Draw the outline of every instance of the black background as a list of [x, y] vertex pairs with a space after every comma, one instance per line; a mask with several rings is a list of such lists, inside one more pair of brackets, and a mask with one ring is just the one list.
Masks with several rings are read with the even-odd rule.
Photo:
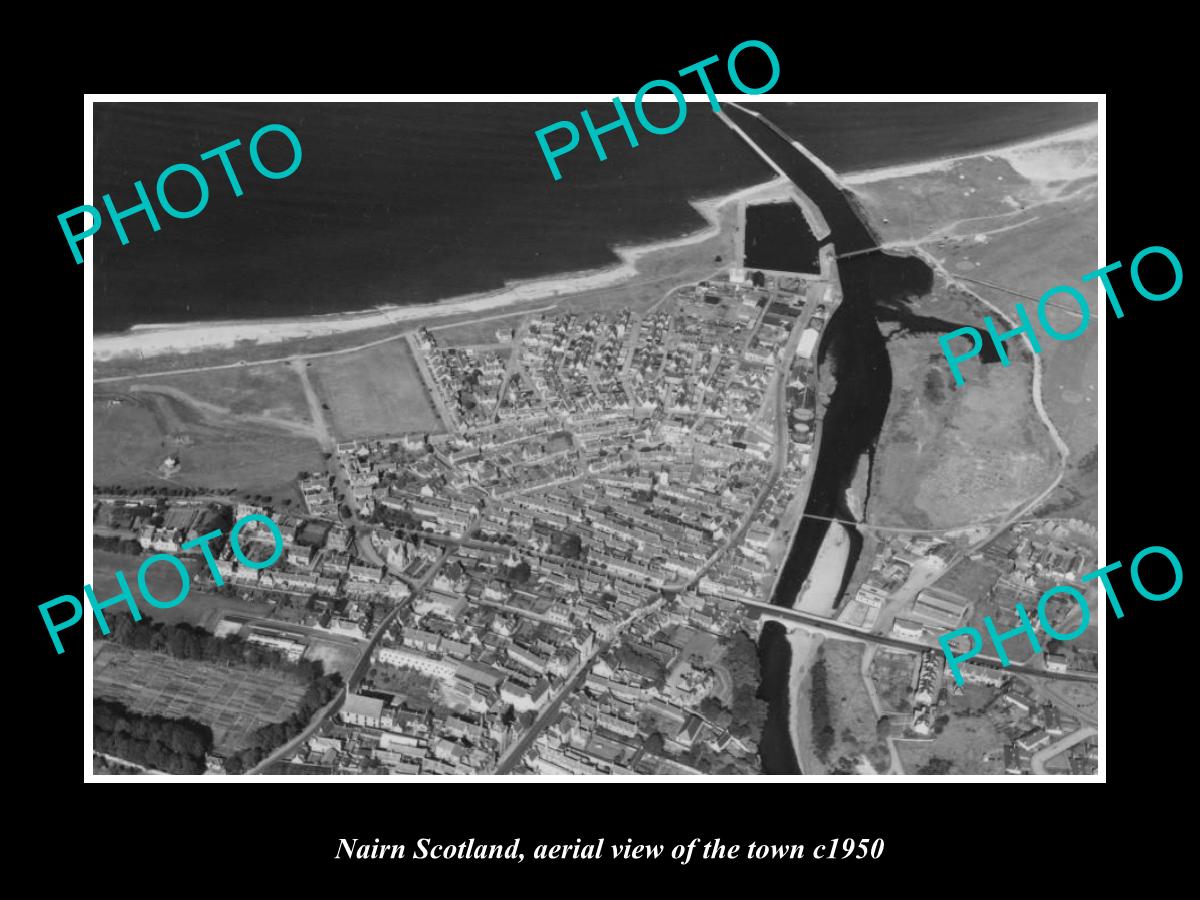
[[[866, 879], [904, 889], [971, 890], [1000, 882], [1022, 890], [1070, 890], [1080, 875], [1151, 840], [1168, 857], [1173, 826], [1159, 816], [1171, 812], [1192, 764], [1184, 733], [1192, 711], [1187, 589], [1159, 604], [1138, 598], [1128, 581], [1127, 564], [1143, 546], [1167, 545], [1190, 573], [1184, 527], [1190, 483], [1193, 333], [1185, 321], [1187, 287], [1161, 304], [1140, 299], [1128, 280], [1128, 263], [1146, 245], [1169, 246], [1187, 268], [1183, 224], [1194, 191], [1179, 107], [1161, 58], [1088, 73], [1082, 61], [1102, 51], [1079, 40], [1072, 50], [1017, 50], [1006, 35], [977, 37], [969, 64], [950, 78], [951, 55], [930, 32], [902, 49], [845, 34], [849, 21], [819, 33], [798, 27], [775, 33], [733, 16], [703, 37], [628, 26], [586, 41], [576, 28], [545, 38], [395, 34], [375, 49], [351, 44], [350, 36], [264, 52], [258, 42], [224, 41], [214, 32], [211, 64], [105, 66], [74, 85], [63, 77], [27, 101], [38, 139], [28, 149], [36, 176], [22, 177], [20, 226], [35, 234], [8, 243], [16, 293], [10, 306], [9, 475], [16, 489], [7, 538], [20, 668], [9, 669], [9, 755], [23, 796], [21, 846], [75, 862], [94, 879], [109, 879], [122, 870], [205, 874], [190, 887], [298, 881], [316, 890], [333, 877], [346, 889], [377, 883], [416, 888], [423, 874], [452, 875], [428, 887], [462, 894], [471, 875], [517, 889], [576, 893], [600, 875], [600, 864], [447, 865], [332, 861], [337, 837], [410, 843], [425, 835], [441, 843], [521, 839], [527, 854], [537, 842], [609, 839], [672, 845], [694, 837], [812, 844], [838, 837], [884, 837], [888, 845], [881, 861], [730, 864], [625, 863], [604, 869], [629, 890], [649, 890], [640, 875], [652, 867], [669, 878], [659, 889], [680, 888], [680, 875], [713, 885], [719, 874], [744, 891], [853, 886]], [[771, 93], [827, 91], [1107, 91], [1107, 260], [1126, 263], [1113, 277], [1127, 315], [1119, 321], [1108, 311], [1107, 561], [1126, 563], [1112, 578], [1127, 615], [1107, 618], [1106, 785], [963, 784], [935, 778], [908, 785], [716, 782], [693, 784], [410, 783], [177, 785], [84, 784], [82, 627], [63, 634], [66, 653], [56, 656], [35, 607], [49, 598], [82, 591], [73, 553], [80, 523], [78, 419], [82, 373], [87, 418], [90, 359], [76, 357], [82, 278], [54, 217], [80, 204], [81, 91], [225, 92], [379, 91], [602, 92], [629, 97], [645, 82], [731, 48], [748, 37], [767, 41], [780, 57], [782, 76]], [[753, 50], [738, 59], [744, 81], [761, 85]], [[1057, 883], [1030, 879], [1029, 866], [1050, 862]], [[720, 66], [712, 68], [715, 90], [732, 92]], [[1162, 588], [1146, 568], [1147, 586]]]

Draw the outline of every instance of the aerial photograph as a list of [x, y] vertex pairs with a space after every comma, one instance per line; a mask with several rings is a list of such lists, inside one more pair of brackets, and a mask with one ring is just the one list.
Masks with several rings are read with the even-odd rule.
[[[673, 134], [615, 129], [589, 139], [579, 111], [609, 123], [614, 109], [581, 101], [98, 101], [93, 105], [93, 187], [105, 224], [85, 240], [92, 280], [92, 590], [97, 602], [129, 595], [82, 619], [91, 633], [92, 775], [333, 776], [1093, 776], [1100, 765], [1098, 629], [1098, 531], [1098, 329], [1066, 298], [1045, 305], [1045, 322], [1071, 340], [1012, 336], [997, 348], [983, 322], [1009, 333], [1053, 286], [1074, 285], [1099, 267], [1100, 124], [1096, 102], [962, 100], [792, 102], [793, 97], [727, 95], [717, 111], [695, 100]], [[536, 132], [555, 122], [575, 122], [583, 140], [551, 160]], [[983, 334], [977, 353], [952, 368], [939, 338], [968, 326]], [[1074, 585], [1090, 609], [1059, 593], [1035, 616], [1045, 592]], [[971, 632], [1012, 637], [967, 648]]]

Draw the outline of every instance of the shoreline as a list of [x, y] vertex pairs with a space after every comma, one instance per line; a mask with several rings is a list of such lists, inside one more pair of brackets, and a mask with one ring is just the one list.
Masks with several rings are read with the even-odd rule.
[[875, 181], [897, 178], [941, 170], [956, 162], [968, 159], [989, 156], [998, 156], [1004, 158], [1008, 155], [1069, 141], [1085, 140], [1097, 137], [1099, 132], [1098, 120], [1038, 137], [968, 153], [939, 157], [928, 160], [838, 173], [841, 180], [848, 185], [864, 184]]
[[750, 199], [785, 199], [793, 193], [790, 183], [780, 176], [718, 196], [687, 201], [707, 222], [684, 235], [635, 244], [613, 244], [610, 248], [619, 261], [605, 267], [510, 281], [496, 289], [440, 299], [421, 304], [380, 306], [371, 309], [295, 317], [199, 321], [134, 325], [124, 332], [93, 335], [93, 362], [107, 361], [134, 354], [145, 357], [205, 349], [228, 349], [247, 339], [258, 344], [352, 332], [413, 321], [500, 310], [523, 303], [552, 299], [628, 283], [639, 277], [638, 260], [653, 254], [701, 243], [720, 234], [719, 210], [732, 203]]
[[[385, 305], [367, 309], [275, 318], [194, 320], [185, 322], [137, 324], [122, 332], [97, 333], [92, 335], [92, 360], [98, 362], [188, 353], [192, 351], [230, 349], [247, 340], [256, 345], [345, 334], [352, 332], [475, 313], [495, 314], [520, 304], [564, 298], [574, 294], [629, 284], [639, 276], [638, 262], [645, 256], [706, 241], [720, 233], [718, 211], [731, 203], [752, 199], [799, 201], [789, 181], [781, 174], [771, 179], [721, 195], [687, 201], [707, 222], [693, 231], [677, 236], [640, 243], [612, 244], [609, 249], [619, 260], [603, 267], [508, 281], [498, 288], [408, 305]], [[969, 153], [892, 166], [828, 174], [846, 187], [941, 170], [957, 161], [984, 156], [1006, 156], [1066, 141], [1093, 138], [1098, 134], [1098, 121], [1035, 138]]]

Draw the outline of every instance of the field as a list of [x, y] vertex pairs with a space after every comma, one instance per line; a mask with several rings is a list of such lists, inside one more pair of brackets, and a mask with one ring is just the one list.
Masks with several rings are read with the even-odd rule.
[[836, 737], [827, 757], [831, 769], [844, 757], [855, 761], [861, 753], [867, 755], [876, 766], [876, 771], [886, 771], [889, 754], [886, 746], [877, 739], [877, 718], [862, 678], [861, 666], [864, 647], [861, 643], [832, 640], [823, 641], [820, 651], [824, 658], [827, 677], [826, 687], [831, 720]]
[[[986, 521], [1005, 513], [1046, 487], [1053, 476], [1057, 455], [1047, 431], [1037, 417], [1030, 393], [1032, 366], [1026, 353], [1023, 358], [1014, 355], [1011, 366], [965, 364], [965, 384], [957, 389], [933, 334], [905, 335], [896, 332], [887, 342], [893, 369], [892, 393], [873, 472], [872, 517], [875, 524], [930, 528], [944, 528]], [[936, 299], [922, 300], [913, 311], [953, 321], [969, 321], [974, 318], [967, 307], [982, 308], [944, 291]]]
[[119, 388], [165, 386], [185, 392], [197, 400], [222, 408], [225, 412], [240, 416], [261, 416], [310, 424], [311, 418], [303, 389], [294, 369], [285, 364], [279, 363], [273, 365], [249, 366], [177, 375], [156, 376], [119, 383]]
[[248, 734], [262, 725], [286, 719], [296, 707], [306, 688], [293, 678], [270, 672], [257, 672], [177, 659], [163, 654], [132, 651], [111, 643], [105, 643], [94, 658], [93, 696], [118, 701], [138, 712], [173, 717], [186, 717], [210, 726], [214, 732], [214, 752], [223, 755], [238, 751]]
[[952, 715], [942, 734], [932, 741], [896, 741], [905, 774], [915, 774], [934, 757], [951, 762], [951, 766], [947, 774], [1001, 774], [1003, 770], [1002, 750], [1003, 738], [986, 716], [964, 716]]
[[915, 654], [904, 652], [890, 652], [882, 648], [874, 656], [870, 671], [881, 706], [885, 713], [897, 712], [905, 714], [911, 711], [911, 695], [913, 678], [919, 659]]
[[[123, 572], [133, 592], [144, 617], [152, 618], [165, 624], [190, 623], [214, 632], [218, 621], [226, 614], [264, 617], [270, 614], [272, 607], [267, 604], [250, 603], [231, 596], [198, 590], [193, 576], [192, 586], [186, 598], [176, 606], [166, 609], [160, 609], [142, 601], [136, 583], [136, 573], [144, 557], [99, 550], [93, 550], [93, 588], [99, 601], [117, 595], [120, 589], [113, 574], [119, 570]], [[173, 567], [164, 563], [155, 565], [147, 571], [147, 585], [155, 596], [168, 600], [177, 595], [180, 583]], [[185, 565], [191, 575], [208, 568], [202, 559], [184, 559]], [[111, 607], [114, 614], [127, 608], [123, 605]]]
[[406, 341], [396, 340], [363, 350], [314, 360], [308, 373], [319, 398], [328, 406], [332, 427], [339, 441], [416, 432], [440, 432], [443, 426], [429, 397]]
[[491, 344], [500, 347], [507, 347], [511, 344], [499, 344], [495, 332], [500, 329], [519, 329], [523, 318], [523, 314], [512, 314], [498, 318], [484, 317], [477, 321], [468, 321], [453, 325], [443, 326], [435, 326], [429, 329], [438, 342], [439, 347], [460, 347]]
[[[1044, 378], [1043, 395], [1047, 412], [1071, 452], [1064, 480], [1040, 510], [1096, 521], [1097, 481], [1094, 452], [1097, 445], [1097, 308], [1101, 303], [1095, 284], [1083, 289], [1081, 276], [1098, 268], [1097, 231], [1096, 141], [1094, 137], [1055, 143], [1008, 154], [975, 157], [920, 173], [854, 185], [854, 190], [881, 235], [896, 246], [917, 246], [965, 287], [1011, 315], [1020, 302], [1036, 322], [1037, 299], [1056, 285], [1069, 285], [1082, 289], [1091, 307], [1091, 321], [1086, 332], [1073, 340], [1057, 341], [1039, 331]], [[1072, 299], [1066, 296], [1053, 300], [1068, 310], [1048, 309], [1050, 323], [1059, 331], [1071, 331], [1079, 322]], [[986, 311], [980, 306], [959, 322], [981, 328]], [[898, 367], [920, 379], [915, 360], [907, 359]], [[981, 367], [972, 363], [964, 389], [975, 390], [972, 380]], [[938, 346], [931, 336], [929, 346], [940, 357]], [[1028, 400], [1028, 375], [1024, 375], [1025, 395]]]
[[[279, 504], [286, 499], [299, 503], [294, 481], [298, 472], [319, 470], [322, 465], [320, 447], [307, 430], [299, 432], [280, 426], [252, 423], [239, 418], [222, 418], [176, 396], [155, 392], [109, 393], [98, 386], [93, 404], [94, 449], [93, 474], [96, 485], [150, 486], [173, 485], [206, 488], [232, 487], [241, 491], [268, 494]], [[168, 455], [179, 457], [180, 469], [168, 479], [158, 469]]]

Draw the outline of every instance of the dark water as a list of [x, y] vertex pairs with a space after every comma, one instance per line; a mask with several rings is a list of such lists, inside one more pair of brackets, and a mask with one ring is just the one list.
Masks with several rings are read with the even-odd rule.
[[818, 249], [820, 245], [810, 229], [799, 206], [791, 202], [749, 205], [746, 210], [745, 261], [746, 268], [811, 273], [819, 273]]
[[1097, 120], [1096, 103], [1000, 103], [893, 102], [883, 103], [837, 103], [795, 103], [743, 104], [763, 114], [837, 172], [849, 172], [970, 153], [1041, 136]]
[[[554, 182], [532, 133], [560, 119], [579, 119], [580, 104], [313, 104], [291, 103], [211, 104], [96, 104], [95, 184], [98, 195], [109, 191], [118, 210], [137, 203], [132, 183], [139, 178], [152, 196], [159, 171], [176, 162], [194, 163], [209, 178], [209, 205], [193, 219], [175, 220], [160, 213], [161, 229], [155, 234], [142, 214], [125, 221], [131, 243], [122, 247], [108, 225], [88, 241], [96, 253], [95, 329], [115, 332], [136, 323], [305, 315], [365, 309], [382, 304], [412, 304], [500, 287], [504, 282], [609, 265], [617, 260], [609, 246], [681, 235], [706, 224], [687, 200], [721, 194], [771, 178], [770, 169], [713, 115], [695, 113], [671, 136], [639, 135], [639, 146], [631, 149], [621, 131], [603, 136], [609, 159], [599, 162], [585, 133], [579, 149], [558, 159], [563, 180]], [[261, 125], [277, 122], [293, 128], [304, 150], [300, 168], [285, 180], [266, 180], [252, 168], [246, 145]], [[243, 143], [229, 155], [246, 193], [235, 199], [217, 159], [201, 162], [198, 154], [235, 138]], [[192, 207], [199, 191], [186, 174], [169, 179], [168, 195], [179, 209]], [[282, 170], [292, 158], [285, 138], [272, 134], [262, 144], [265, 164]]]
[[[95, 330], [113, 332], [137, 323], [306, 315], [421, 302], [498, 287], [508, 281], [607, 265], [615, 260], [609, 246], [685, 234], [704, 223], [686, 200], [723, 193], [772, 177], [766, 165], [702, 105], [692, 104], [682, 128], [668, 136], [639, 135], [639, 147], [629, 147], [620, 131], [604, 136], [608, 161], [598, 161], [584, 133], [581, 147], [558, 159], [564, 178], [553, 182], [532, 132], [560, 119], [578, 120], [579, 103], [402, 104], [254, 103], [108, 103], [95, 105], [95, 187], [121, 210], [136, 203], [132, 182], [140, 179], [152, 196], [159, 171], [176, 162], [194, 163], [209, 177], [209, 205], [192, 220], [162, 219], [157, 234], [140, 214], [125, 221], [131, 243], [121, 247], [110, 223], [86, 243], [96, 254]], [[838, 170], [858, 169], [976, 149], [1056, 130], [1095, 117], [1095, 105], [1079, 104], [770, 104], [763, 107]], [[248, 139], [261, 125], [274, 122], [291, 126], [304, 148], [300, 168], [289, 178], [270, 182], [252, 169], [247, 154]], [[198, 154], [235, 138], [243, 143], [230, 154], [245, 193], [234, 198], [217, 159], [201, 162]], [[283, 138], [273, 134], [261, 144], [265, 163], [280, 169], [291, 159]], [[168, 183], [169, 195], [180, 209], [191, 206], [188, 175], [175, 175]], [[601, 104], [588, 104], [597, 123], [610, 121]], [[858, 245], [842, 227], [839, 249]], [[815, 200], [824, 208], [831, 198], [814, 185]]]
[[[879, 304], [901, 309], [903, 298], [926, 293], [933, 285], [933, 272], [921, 259], [874, 252], [838, 261], [844, 300], [828, 324], [819, 357], [821, 367], [830, 367], [837, 382], [824, 416], [821, 443], [806, 510], [811, 515], [852, 519], [843, 498], [861, 455], [872, 454], [885, 416], [891, 388], [890, 362], [876, 316]], [[731, 110], [735, 122], [780, 165], [797, 186], [816, 201], [831, 228], [830, 239], [840, 253], [878, 246], [875, 237], [858, 212], [851, 197], [827, 179], [820, 169], [788, 144], [784, 137], [753, 116]], [[759, 746], [765, 774], [794, 774], [800, 771], [788, 729], [790, 648], [782, 625], [765, 626], [760, 642], [763, 678], [758, 695], [771, 707]], [[807, 517], [801, 524], [779, 580], [773, 603], [790, 607], [809, 572], [830, 523]], [[861, 535], [852, 530], [851, 552], [840, 588], [844, 589], [862, 548]]]

